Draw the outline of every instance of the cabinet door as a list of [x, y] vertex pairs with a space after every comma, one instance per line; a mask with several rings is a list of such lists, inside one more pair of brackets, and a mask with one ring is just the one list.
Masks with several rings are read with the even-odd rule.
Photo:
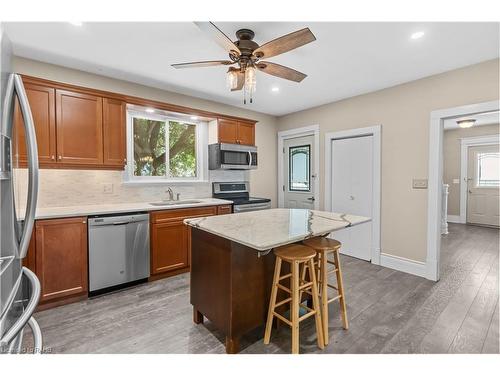
[[42, 287], [41, 302], [74, 295], [82, 294], [88, 291], [87, 266], [87, 221], [85, 217], [76, 218], [41, 220], [36, 221], [36, 271]]
[[126, 124], [125, 120], [126, 104], [122, 101], [114, 99], [103, 98], [103, 141], [104, 145], [103, 154], [103, 160], [105, 165], [124, 166], [126, 162]]
[[255, 125], [252, 123], [242, 122], [238, 122], [238, 128], [237, 143], [245, 145], [255, 145]]
[[218, 139], [220, 143], [237, 143], [237, 128], [238, 126], [237, 121], [222, 119], [218, 119]]
[[177, 221], [167, 223], [153, 224], [151, 234], [152, 257], [151, 272], [153, 275], [187, 267], [189, 266], [188, 239], [188, 230], [185, 224], [181, 221]]
[[103, 139], [102, 116], [102, 99], [101, 97], [64, 90], [56, 90], [57, 155], [58, 162], [73, 164], [85, 164], [94, 165], [103, 163]]
[[[52, 88], [34, 84], [26, 83], [25, 88], [34, 121], [38, 150], [38, 156], [40, 164], [55, 162], [56, 148], [56, 130], [55, 107], [55, 90]], [[17, 155], [20, 166], [25, 166], [27, 161], [27, 156], [23, 117], [19, 106], [16, 99], [14, 118], [13, 145], [13, 154], [15, 159]]]

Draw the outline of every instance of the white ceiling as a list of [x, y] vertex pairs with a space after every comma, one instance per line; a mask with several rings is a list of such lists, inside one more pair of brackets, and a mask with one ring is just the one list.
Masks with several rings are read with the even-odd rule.
[[[247, 104], [246, 108], [274, 115], [281, 115], [387, 87], [468, 65], [499, 57], [499, 23], [319, 23], [257, 22], [215, 23], [234, 40], [234, 32], [240, 28], [249, 28], [255, 31], [255, 41], [260, 44], [308, 25], [317, 38], [315, 42], [269, 60], [305, 72], [309, 76], [301, 83], [290, 82], [258, 72], [257, 91], [253, 105]], [[5, 29], [13, 44], [13, 48], [16, 55], [139, 83], [243, 107], [242, 92], [229, 92], [225, 85], [225, 67], [218, 67], [176, 70], [169, 65], [174, 63], [227, 58], [226, 53], [214, 42], [206, 37], [193, 23], [179, 22], [151, 23], [84, 23], [80, 27], [67, 23], [5, 23]], [[425, 31], [422, 39], [412, 40], [409, 35], [417, 31]], [[271, 92], [271, 86], [279, 86], [280, 93]]]
[[458, 129], [459, 127], [457, 121], [461, 120], [470, 119], [475, 119], [476, 121], [473, 126], [480, 126], [498, 124], [500, 123], [500, 113], [497, 111], [493, 112], [481, 113], [469, 116], [456, 118], [450, 118], [444, 120], [444, 130]]

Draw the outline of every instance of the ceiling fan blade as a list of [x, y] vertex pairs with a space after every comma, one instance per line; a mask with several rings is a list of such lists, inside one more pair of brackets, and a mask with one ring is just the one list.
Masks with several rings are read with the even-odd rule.
[[217, 66], [226, 65], [230, 65], [235, 64], [235, 62], [228, 60], [216, 60], [214, 61], [206, 61], [194, 62], [184, 63], [172, 64], [171, 66], [177, 69], [189, 68], [206, 67]]
[[307, 75], [293, 69], [275, 63], [267, 62], [261, 62], [255, 65], [261, 71], [268, 74], [285, 79], [297, 82], [301, 82]]
[[239, 71], [237, 71], [238, 78], [237, 79], [237, 86], [233, 89], [230, 90], [232, 91], [237, 91], [241, 90], [244, 86], [245, 80], [245, 74]]
[[214, 23], [210, 22], [194, 22], [201, 30], [207, 34], [216, 42], [229, 53], [234, 50], [238, 55], [241, 53], [239, 49], [228, 36], [225, 35]]
[[254, 53], [258, 58], [269, 58], [292, 50], [314, 41], [317, 39], [308, 27], [303, 29], [299, 30], [283, 36], [266, 43], [255, 50]]

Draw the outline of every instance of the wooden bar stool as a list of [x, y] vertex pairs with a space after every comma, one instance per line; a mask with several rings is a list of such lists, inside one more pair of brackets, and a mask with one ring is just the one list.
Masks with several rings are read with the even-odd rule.
[[[323, 334], [317, 284], [313, 261], [317, 253], [311, 248], [298, 244], [291, 244], [274, 249], [276, 259], [273, 283], [264, 338], [264, 344], [269, 344], [272, 327], [273, 319], [275, 317], [289, 325], [292, 330], [292, 354], [299, 354], [299, 323], [305, 319], [314, 315], [315, 317], [317, 337], [317, 344], [320, 349], [324, 348]], [[275, 309], [288, 303], [290, 304], [290, 321], [275, 311]], [[312, 295], [313, 305], [312, 309], [301, 302], [300, 297], [304, 293]], [[290, 294], [290, 297], [276, 303], [278, 288]], [[281, 266], [283, 261], [290, 264], [291, 273], [281, 276]], [[299, 272], [301, 267], [303, 268], [308, 264], [309, 274], [309, 282], [303, 276], [305, 272]], [[286, 279], [290, 279], [290, 288], [286, 287], [279, 282]], [[299, 318], [299, 311], [301, 307], [308, 312]]]
[[[315, 250], [317, 254], [318, 258], [316, 270], [318, 274], [319, 293], [321, 302], [321, 311], [325, 345], [329, 344], [328, 323], [328, 305], [334, 301], [339, 300], [344, 329], [348, 329], [348, 323], [345, 299], [339, 253], [341, 242], [324, 237], [315, 237], [303, 241], [303, 244]], [[337, 287], [328, 283], [328, 274], [336, 273]], [[332, 298], [328, 298], [328, 287], [337, 291], [337, 295]], [[333, 253], [333, 261], [328, 259], [329, 253]], [[328, 264], [332, 264], [334, 268], [328, 271]]]

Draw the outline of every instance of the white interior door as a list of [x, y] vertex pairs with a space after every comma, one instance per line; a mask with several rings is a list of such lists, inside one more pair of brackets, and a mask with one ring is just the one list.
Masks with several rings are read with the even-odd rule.
[[301, 208], [314, 209], [314, 177], [313, 172], [315, 169], [313, 164], [314, 162], [312, 155], [314, 155], [314, 136], [305, 136], [284, 140], [283, 164], [284, 182], [284, 208]]
[[[332, 186], [331, 197], [333, 212], [344, 213], [372, 217], [373, 197], [373, 136], [365, 136], [351, 138], [332, 140], [332, 174]], [[372, 238], [372, 221], [334, 232], [330, 236], [342, 242], [341, 252], [347, 255], [366, 260], [371, 260]]]
[[500, 192], [500, 160], [499, 145], [490, 145], [486, 146], [480, 146], [470, 147], [468, 151], [468, 163], [467, 172], [468, 176], [467, 209], [467, 222], [473, 224], [485, 225], [498, 227], [500, 223], [499, 208], [500, 210], [500, 202], [499, 198]]

